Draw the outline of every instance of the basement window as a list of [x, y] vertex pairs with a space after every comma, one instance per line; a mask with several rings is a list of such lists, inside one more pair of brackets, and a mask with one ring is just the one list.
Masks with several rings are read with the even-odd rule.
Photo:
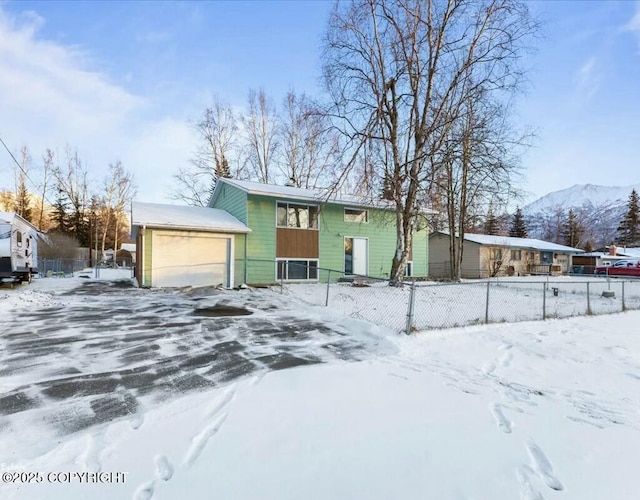
[[278, 281], [293, 281], [318, 280], [318, 260], [278, 259], [276, 263], [277, 267], [276, 276]]
[[360, 209], [344, 208], [344, 222], [368, 223], [368, 211], [364, 209]]

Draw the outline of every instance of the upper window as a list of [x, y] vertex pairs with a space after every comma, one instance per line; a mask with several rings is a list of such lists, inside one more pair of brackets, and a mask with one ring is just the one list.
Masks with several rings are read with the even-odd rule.
[[318, 229], [318, 207], [316, 206], [294, 204], [283, 202], [277, 202], [277, 227], [308, 229]]
[[19, 231], [17, 231], [16, 234], [16, 241], [18, 245], [22, 245], [23, 238], [22, 237], [22, 233]]
[[355, 222], [359, 223], [368, 222], [368, 211], [363, 209], [358, 209], [344, 208], [344, 222]]

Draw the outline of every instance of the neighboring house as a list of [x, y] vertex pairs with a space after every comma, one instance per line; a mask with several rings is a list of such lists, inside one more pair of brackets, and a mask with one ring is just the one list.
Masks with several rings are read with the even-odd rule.
[[132, 236], [136, 241], [136, 250], [137, 258], [135, 272], [139, 285], [145, 287], [171, 287], [217, 285], [229, 287], [235, 283], [234, 255], [236, 246], [235, 238], [250, 231], [247, 226], [225, 211], [203, 207], [179, 206], [133, 202], [132, 207]]
[[[343, 274], [388, 278], [396, 246], [395, 211], [389, 206], [352, 196], [334, 194], [329, 196], [325, 192], [288, 186], [271, 185], [232, 179], [219, 179], [209, 202], [210, 207], [225, 210], [251, 229], [250, 233], [236, 236], [235, 256], [236, 284], [271, 284], [281, 281], [314, 281], [320, 279], [318, 268], [336, 270], [331, 279], [339, 279]], [[414, 232], [408, 276], [426, 276], [428, 264], [428, 229], [424, 227]]]
[[640, 260], [640, 248], [610, 246], [592, 252], [580, 254], [579, 256], [574, 256], [572, 260], [572, 272], [578, 274], [590, 274], [594, 273], [597, 267], [606, 267], [614, 265], [616, 262], [625, 260]]
[[[548, 273], [559, 274], [569, 272], [573, 254], [583, 254], [582, 250], [536, 239], [476, 234], [465, 234], [461, 272], [461, 278], [483, 278], [501, 275], [520, 275], [534, 273]], [[449, 234], [444, 232], [434, 232], [429, 239], [429, 261], [430, 277], [448, 277], [450, 266], [449, 248], [450, 242]]]
[[121, 246], [120, 250], [128, 252], [131, 256], [133, 263], [137, 262], [136, 261], [136, 244], [134, 243], [122, 243]]

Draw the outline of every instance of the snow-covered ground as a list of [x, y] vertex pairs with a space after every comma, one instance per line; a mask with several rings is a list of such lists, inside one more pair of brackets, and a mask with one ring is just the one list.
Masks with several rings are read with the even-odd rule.
[[[25, 419], [26, 430], [0, 420], [0, 465], [12, 484], [1, 484], [0, 497], [10, 499], [236, 499], [323, 499], [331, 498], [404, 499], [602, 499], [633, 500], [640, 489], [640, 338], [637, 331], [640, 312], [514, 324], [504, 323], [406, 335], [343, 315], [338, 303], [368, 288], [343, 287], [343, 298], [328, 308], [309, 305], [293, 296], [272, 291], [249, 292], [258, 318], [270, 319], [269, 313], [303, 321], [310, 318], [341, 337], [344, 332], [364, 342], [368, 354], [355, 359], [325, 356], [324, 363], [281, 370], [257, 370], [224, 384], [148, 402], [140, 412], [68, 434], [55, 434], [42, 422]], [[52, 278], [6, 294], [41, 293], [62, 309], [82, 298], [59, 294]], [[158, 293], [142, 291], [130, 297], [139, 304], [158, 300]], [[392, 300], [377, 303], [380, 310], [395, 314]], [[0, 299], [1, 314], [16, 314], [5, 299]], [[185, 320], [186, 310], [173, 309], [173, 320]], [[19, 479], [43, 480], [36, 484], [18, 484]], [[88, 297], [92, 308], [101, 297]], [[99, 472], [108, 474], [88, 476], [82, 472]]]

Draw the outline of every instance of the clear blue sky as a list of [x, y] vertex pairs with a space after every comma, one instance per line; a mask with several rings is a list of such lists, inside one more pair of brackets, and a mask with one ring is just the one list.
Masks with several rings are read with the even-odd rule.
[[[17, 2], [0, 0], [0, 135], [15, 152], [25, 143], [30, 147], [36, 166], [45, 146], [63, 150], [66, 144], [78, 149], [96, 179], [102, 178], [107, 163], [120, 159], [137, 176], [141, 201], [167, 201], [173, 172], [188, 162], [196, 143], [187, 121], [196, 118], [214, 94], [238, 107], [244, 106], [248, 89], [262, 87], [275, 99], [280, 99], [289, 88], [319, 95], [319, 44], [332, 3], [327, 1], [197, 2]], [[534, 147], [524, 158], [525, 176], [524, 188], [531, 192], [530, 199], [576, 183], [623, 185], [640, 183], [640, 163], [638, 159], [640, 108], [640, 2], [613, 2], [531, 2], [531, 9], [546, 22], [537, 52], [526, 58], [530, 68], [528, 93], [517, 104], [515, 123], [534, 129], [539, 134]], [[0, 150], [0, 187], [11, 187], [9, 156]]]

